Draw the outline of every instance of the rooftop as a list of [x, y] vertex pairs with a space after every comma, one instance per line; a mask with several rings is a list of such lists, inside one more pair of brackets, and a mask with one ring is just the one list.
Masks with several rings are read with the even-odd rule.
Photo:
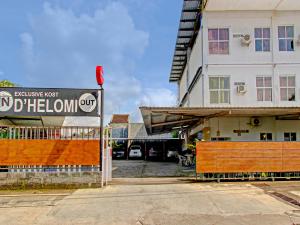
[[192, 46], [195, 39], [196, 39], [200, 25], [200, 19], [201, 21], [200, 15], [202, 4], [202, 0], [184, 0], [181, 15], [178, 31], [175, 49], [170, 76], [170, 82], [178, 81], [181, 77], [187, 60], [187, 52], [188, 48]]
[[113, 113], [112, 118], [110, 123], [114, 124], [127, 123], [129, 122], [129, 115], [127, 114], [114, 114]]

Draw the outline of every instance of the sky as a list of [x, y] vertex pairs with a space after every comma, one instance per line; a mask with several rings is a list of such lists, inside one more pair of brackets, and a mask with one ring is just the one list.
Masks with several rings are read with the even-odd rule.
[[95, 77], [95, 65], [103, 65], [105, 74], [105, 112], [107, 119], [114, 113], [130, 113], [132, 121], [141, 121], [138, 106], [176, 106], [176, 85], [168, 82], [182, 4], [182, 0], [33, 0], [20, 1], [16, 0], [2, 0], [0, 10], [0, 80], [7, 79], [25, 87], [42, 87], [97, 88]]

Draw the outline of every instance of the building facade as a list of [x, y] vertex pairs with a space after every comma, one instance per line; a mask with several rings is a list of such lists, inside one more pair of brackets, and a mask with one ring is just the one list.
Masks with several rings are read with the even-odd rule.
[[[184, 1], [184, 7], [182, 13], [170, 80], [178, 84], [178, 103], [180, 107], [226, 108], [241, 107], [251, 111], [253, 107], [286, 108], [296, 108], [300, 106], [300, 4], [295, 1], [250, 1], [241, 0], [235, 1], [208, 0], [210, 1]], [[191, 134], [205, 131], [206, 140], [215, 141], [219, 140], [240, 141], [300, 141], [300, 124], [299, 115], [286, 115], [281, 117], [271, 115], [267, 117], [259, 116], [243, 116], [229, 117], [215, 116], [206, 119], [198, 128], [194, 128]], [[188, 4], [201, 7], [201, 13], [196, 13], [196, 22], [199, 27], [196, 31], [185, 26], [189, 21], [188, 15], [191, 11]], [[187, 38], [190, 31], [192, 38]]]

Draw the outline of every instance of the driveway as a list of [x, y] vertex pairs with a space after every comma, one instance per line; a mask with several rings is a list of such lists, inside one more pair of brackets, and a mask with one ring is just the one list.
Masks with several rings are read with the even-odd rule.
[[194, 169], [189, 169], [181, 166], [176, 163], [172, 162], [158, 162], [139, 160], [113, 160], [113, 178], [136, 178], [159, 177], [174, 177], [191, 176], [195, 176]]
[[[218, 184], [214, 183], [171, 183], [159, 184], [112, 185], [102, 189], [84, 189], [78, 190], [73, 193], [64, 193], [60, 195], [56, 193], [49, 195], [32, 195], [0, 196], [0, 224], [11, 224], [15, 225], [22, 224], [52, 224], [56, 225], [63, 224], [80, 224], [121, 225], [125, 224], [140, 225], [168, 225], [180, 225], [184, 224], [193, 225], [288, 225], [300, 223], [300, 219], [297, 215], [298, 208], [272, 197], [262, 189], [247, 183]], [[299, 184], [295, 184], [291, 191], [299, 188]], [[163, 178], [158, 179], [160, 183]]]

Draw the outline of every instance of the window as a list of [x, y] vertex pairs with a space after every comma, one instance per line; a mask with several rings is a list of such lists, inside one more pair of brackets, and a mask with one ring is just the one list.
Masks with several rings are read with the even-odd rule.
[[279, 26], [278, 29], [279, 48], [279, 51], [294, 51], [294, 27], [292, 26]]
[[295, 101], [295, 85], [296, 81], [295, 80], [295, 76], [280, 76], [280, 91], [281, 101]]
[[215, 29], [208, 29], [208, 33], [209, 49], [209, 54], [229, 54], [229, 29], [227, 28], [220, 28]]
[[264, 76], [259, 76], [261, 77], [256, 77], [257, 96], [257, 101], [272, 101], [272, 77]]
[[260, 140], [263, 141], [272, 141], [272, 133], [260, 133]]
[[270, 50], [270, 28], [255, 28], [255, 50], [258, 52], [269, 52]]
[[284, 135], [284, 141], [296, 141], [296, 132], [285, 132]]
[[223, 77], [219, 76], [221, 77], [210, 77], [209, 80], [210, 99], [210, 103], [213, 104], [231, 103], [230, 102], [230, 81], [229, 77]]

